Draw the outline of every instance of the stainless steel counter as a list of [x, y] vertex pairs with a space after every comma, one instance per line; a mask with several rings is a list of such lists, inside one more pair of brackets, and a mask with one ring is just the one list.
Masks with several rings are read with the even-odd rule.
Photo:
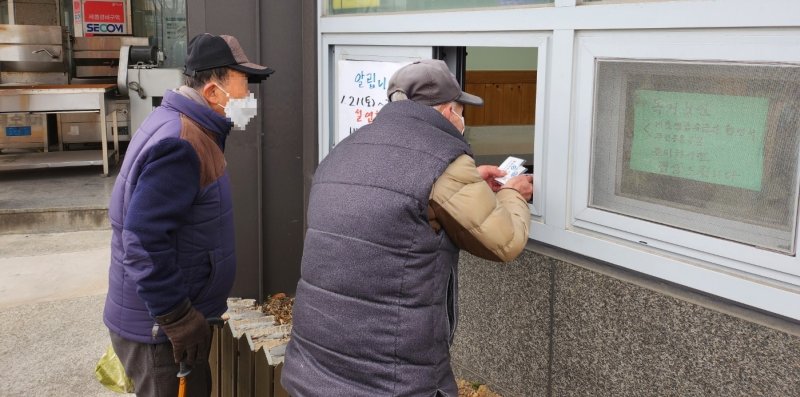
[[[105, 119], [111, 109], [114, 151], [109, 153], [108, 148], [106, 124], [101, 122], [101, 158], [104, 176], [109, 174], [109, 156], [113, 154], [119, 162], [119, 146], [116, 115], [112, 107], [108, 106], [108, 93], [115, 88], [115, 84], [78, 84], [74, 85], [0, 85], [0, 113], [59, 113], [98, 112], [102, 115], [101, 120]], [[72, 162], [71, 165], [92, 165], [94, 162], [78, 163]]]

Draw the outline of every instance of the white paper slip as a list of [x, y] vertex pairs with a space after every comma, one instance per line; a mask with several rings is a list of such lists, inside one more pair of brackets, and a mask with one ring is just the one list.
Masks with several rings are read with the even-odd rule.
[[506, 171], [506, 175], [499, 178], [495, 178], [495, 180], [504, 185], [510, 179], [516, 176], [524, 173], [526, 169], [523, 165], [526, 160], [510, 156], [498, 167], [502, 170]]

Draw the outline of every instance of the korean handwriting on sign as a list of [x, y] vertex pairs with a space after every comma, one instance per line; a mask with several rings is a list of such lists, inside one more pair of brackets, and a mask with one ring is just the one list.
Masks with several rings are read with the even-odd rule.
[[376, 111], [366, 111], [362, 109], [356, 109], [355, 112], [356, 117], [356, 121], [359, 122], [366, 121], [367, 123], [371, 123], [378, 112]]
[[379, 78], [376, 73], [372, 72], [364, 72], [363, 70], [355, 74], [354, 81], [359, 88], [366, 88], [375, 89], [373, 88], [386, 89], [386, 77]]
[[382, 101], [378, 103], [375, 98], [368, 96], [359, 97], [350, 95], [351, 96], [343, 95], [340, 101], [340, 105], [341, 104], [352, 107], [363, 106], [369, 107], [373, 107], [377, 106], [380, 107], [384, 105]]
[[[384, 104], [382, 101], [378, 102], [370, 96], [361, 97], [347, 96], [341, 96], [340, 104], [351, 107], [355, 107], [354, 113], [355, 117], [355, 121], [360, 123], [363, 122], [372, 123], [373, 119], [378, 113], [380, 109]], [[370, 110], [369, 109], [377, 107], [378, 109]]]
[[710, 116], [707, 104], [702, 104], [690, 103], [688, 102], [680, 104], [674, 101], [666, 101], [659, 99], [654, 99], [651, 104], [651, 110], [658, 115], [683, 116], [690, 117], [697, 116], [706, 117]]
[[393, 74], [406, 63], [368, 60], [356, 60], [342, 59], [337, 62], [336, 79], [336, 120], [335, 141], [340, 141], [363, 126], [373, 123], [377, 118], [383, 107], [389, 103], [387, 96], [388, 81]]
[[[370, 95], [343, 95], [340, 100], [341, 105], [354, 108], [353, 113], [356, 123], [371, 123], [374, 119], [387, 100], [385, 98], [381, 99]], [[356, 87], [362, 89], [378, 90], [384, 92], [386, 88], [387, 78], [382, 76], [379, 77], [377, 73], [373, 72], [367, 72], [360, 70], [354, 74], [353, 81]]]
[[702, 93], [647, 90], [637, 90], [634, 106], [634, 127], [630, 161], [630, 169], [753, 190], [761, 190], [761, 185], [764, 151], [764, 138], [769, 102], [768, 98], [737, 96]]

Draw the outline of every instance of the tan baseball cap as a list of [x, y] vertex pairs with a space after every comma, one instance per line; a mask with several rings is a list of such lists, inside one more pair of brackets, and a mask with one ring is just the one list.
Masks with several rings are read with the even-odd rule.
[[432, 106], [454, 101], [464, 104], [482, 106], [484, 102], [480, 97], [462, 91], [456, 78], [443, 61], [430, 59], [416, 61], [401, 68], [395, 72], [389, 80], [387, 94], [390, 99], [395, 92], [403, 92], [411, 100], [425, 105]]

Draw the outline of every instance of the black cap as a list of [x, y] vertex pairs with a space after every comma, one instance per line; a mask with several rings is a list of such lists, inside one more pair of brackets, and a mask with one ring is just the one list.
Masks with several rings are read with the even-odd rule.
[[195, 76], [197, 72], [222, 67], [228, 67], [246, 74], [250, 83], [260, 83], [275, 71], [268, 67], [252, 63], [248, 59], [238, 41], [235, 37], [227, 35], [216, 36], [208, 33], [203, 33], [194, 37], [189, 41], [187, 55], [185, 62], [184, 74], [188, 76]]

